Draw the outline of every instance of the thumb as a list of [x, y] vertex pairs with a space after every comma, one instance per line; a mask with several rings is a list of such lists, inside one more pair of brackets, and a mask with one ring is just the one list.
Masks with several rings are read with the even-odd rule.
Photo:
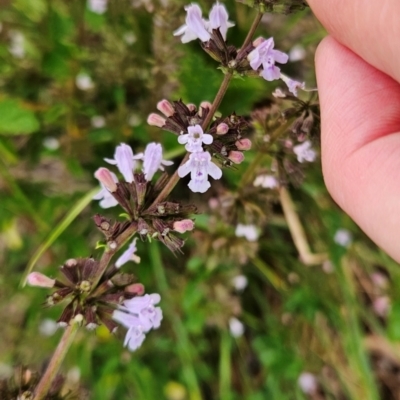
[[358, 56], [329, 36], [323, 40], [319, 46], [316, 57], [316, 67], [321, 106], [322, 130], [322, 157], [324, 177], [329, 191], [337, 202], [371, 238], [395, 259], [400, 262], [400, 247], [399, 243], [400, 227], [400, 84], [367, 63]]

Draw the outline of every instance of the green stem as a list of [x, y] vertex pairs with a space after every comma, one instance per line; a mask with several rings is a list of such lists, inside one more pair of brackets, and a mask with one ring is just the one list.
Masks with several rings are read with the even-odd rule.
[[75, 337], [79, 327], [79, 323], [74, 323], [66, 328], [60, 341], [49, 363], [45, 373], [42, 377], [40, 381], [35, 390], [34, 396], [34, 400], [44, 400], [52, 384], [66, 355]]

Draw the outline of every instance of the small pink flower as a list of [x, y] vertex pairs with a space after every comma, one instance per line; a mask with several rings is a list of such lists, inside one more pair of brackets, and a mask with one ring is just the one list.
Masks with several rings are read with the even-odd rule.
[[175, 221], [173, 224], [173, 230], [179, 233], [183, 233], [187, 231], [192, 231], [194, 228], [194, 223], [192, 220], [188, 219], [183, 219], [185, 220]]
[[238, 151], [230, 151], [228, 157], [230, 160], [236, 164], [240, 164], [244, 160], [244, 156], [242, 152]]
[[43, 274], [38, 272], [33, 272], [28, 275], [27, 279], [27, 283], [31, 286], [33, 286], [45, 288], [50, 288], [54, 287], [55, 283], [55, 280], [50, 278]]
[[251, 149], [252, 144], [251, 140], [247, 138], [243, 138], [235, 142], [235, 144], [238, 150], [246, 151]]
[[162, 128], [165, 124], [166, 123], [166, 119], [157, 114], [153, 113], [151, 113], [148, 118], [147, 121], [148, 124], [152, 126], [156, 126]]
[[171, 117], [175, 112], [175, 111], [172, 105], [168, 100], [165, 99], [158, 102], [157, 107], [157, 109], [161, 112], [167, 117]]
[[219, 123], [217, 127], [216, 132], [218, 135], [222, 135], [226, 134], [229, 130], [229, 126], [225, 123]]
[[106, 168], [99, 168], [94, 174], [94, 175], [105, 188], [111, 193], [115, 192], [117, 191], [117, 187], [116, 183], [119, 182], [115, 180], [115, 175], [113, 176], [111, 172]]

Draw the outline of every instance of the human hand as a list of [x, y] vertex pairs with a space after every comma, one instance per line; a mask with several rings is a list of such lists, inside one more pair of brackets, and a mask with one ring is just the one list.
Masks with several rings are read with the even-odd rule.
[[325, 182], [334, 199], [374, 241], [396, 260], [400, 262], [400, 4], [399, 0], [308, 0], [309, 5], [330, 35], [320, 43], [316, 56], [316, 70], [321, 106], [322, 128], [322, 160]]

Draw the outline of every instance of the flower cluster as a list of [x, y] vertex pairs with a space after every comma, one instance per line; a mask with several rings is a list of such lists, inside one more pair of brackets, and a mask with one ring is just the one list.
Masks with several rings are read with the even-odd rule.
[[[93, 198], [100, 201], [100, 206], [107, 208], [119, 204], [128, 214], [130, 221], [126, 224], [112, 224], [106, 219], [100, 216], [96, 216], [95, 221], [97, 226], [105, 235], [107, 240], [113, 240], [130, 225], [135, 225], [136, 229], [142, 240], [153, 238], [161, 241], [173, 252], [180, 250], [185, 242], [172, 232], [182, 233], [194, 228], [193, 221], [187, 218], [196, 211], [196, 207], [191, 205], [182, 206], [179, 202], [163, 201], [157, 204], [156, 199], [167, 182], [167, 176], [165, 172], [154, 185], [151, 181], [158, 170], [163, 171], [165, 166], [169, 166], [173, 162], [163, 160], [161, 144], [151, 143], [146, 146], [144, 153], [134, 154], [130, 146], [126, 144], [121, 144], [115, 149], [114, 159], [104, 159], [109, 163], [115, 165], [123, 176], [124, 180], [120, 181], [117, 176], [106, 168], [100, 168], [95, 172], [95, 176], [103, 187]], [[142, 161], [142, 172], [136, 172], [139, 159]]]
[[90, 331], [103, 323], [113, 334], [118, 326], [116, 322], [128, 328], [125, 343], [131, 351], [136, 350], [142, 343], [145, 338], [144, 333], [159, 327], [162, 319], [162, 310], [158, 307], [153, 306], [161, 301], [158, 294], [144, 295], [144, 286], [140, 283], [135, 282], [135, 277], [131, 274], [119, 273], [119, 268], [134, 257], [136, 249], [136, 238], [128, 249], [117, 261], [113, 266], [109, 266], [97, 284], [95, 278], [100, 263], [92, 258], [67, 260], [60, 270], [67, 282], [52, 279], [40, 273], [36, 272], [30, 274], [27, 281], [29, 285], [56, 289], [57, 290], [47, 297], [46, 306], [53, 306], [64, 300], [70, 300], [57, 322], [61, 326], [65, 327], [73, 322], [84, 324]]
[[214, 30], [218, 29], [222, 36], [223, 40], [226, 40], [227, 29], [235, 25], [232, 22], [228, 21], [228, 14], [226, 8], [218, 2], [212, 6], [209, 16], [209, 21], [202, 18], [202, 9], [196, 4], [192, 4], [186, 7], [187, 15], [185, 20], [186, 24], [182, 26], [174, 32], [175, 36], [182, 36], [181, 39], [182, 43], [186, 43], [193, 40], [199, 39], [203, 42], [206, 42], [210, 40]]
[[202, 125], [212, 105], [206, 101], [201, 104], [199, 110], [192, 104], [185, 105], [182, 101], [175, 101], [171, 103], [166, 100], [161, 100], [157, 106], [158, 110], [163, 113], [164, 117], [157, 114], [149, 114], [148, 123], [177, 134], [179, 143], [185, 145], [185, 149], [191, 153], [187, 162], [178, 168], [178, 173], [181, 178], [190, 173], [191, 179], [188, 187], [194, 192], [204, 193], [210, 186], [208, 179], [209, 175], [215, 179], [220, 179], [222, 175], [221, 169], [211, 161], [212, 157], [219, 159], [224, 165], [239, 164], [244, 160], [243, 151], [251, 149], [251, 140], [242, 136], [249, 127], [244, 119], [233, 114], [225, 118], [217, 118], [211, 124], [206, 134], [203, 130]]

